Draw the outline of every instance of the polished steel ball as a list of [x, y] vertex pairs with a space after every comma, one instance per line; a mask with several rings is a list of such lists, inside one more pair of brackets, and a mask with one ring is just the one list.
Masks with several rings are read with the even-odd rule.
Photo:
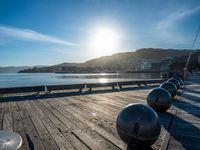
[[160, 88], [155, 88], [150, 91], [147, 96], [147, 104], [151, 107], [156, 111], [160, 112], [165, 111], [170, 108], [170, 107], [172, 103], [172, 97], [170, 93], [166, 90], [162, 88], [158, 87]]
[[177, 89], [176, 85], [174, 83], [170, 82], [165, 82], [161, 84], [160, 87], [166, 89], [171, 95], [173, 97], [176, 95]]
[[10, 131], [0, 131], [0, 150], [13, 150], [20, 149], [21, 146], [23, 141], [22, 142], [22, 137], [17, 133]]
[[175, 79], [179, 81], [181, 87], [182, 85], [183, 87], [183, 82], [181, 78], [179, 77], [172, 77]]
[[123, 108], [118, 114], [116, 122], [116, 127], [118, 134], [123, 141], [128, 145], [134, 146], [138, 147], [149, 146], [155, 142], [158, 138], [160, 133], [161, 127], [158, 115], [156, 113], [153, 109], [146, 105], [136, 103], [138, 104], [130, 104]]
[[173, 79], [170, 79], [166, 82], [171, 82], [175, 84], [178, 90], [180, 87], [180, 83], [177, 79], [171, 78]]

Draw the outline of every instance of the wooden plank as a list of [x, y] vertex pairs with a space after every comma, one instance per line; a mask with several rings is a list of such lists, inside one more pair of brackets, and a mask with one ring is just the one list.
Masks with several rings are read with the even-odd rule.
[[[156, 148], [160, 147], [158, 143], [157, 142], [154, 146], [153, 144], [154, 149], [156, 146]], [[87, 116], [82, 112], [84, 111], [81, 111], [83, 116]], [[103, 94], [104, 96], [108, 94]], [[84, 108], [82, 106], [79, 107]], [[165, 134], [160, 135], [163, 136]], [[162, 141], [162, 140], [163, 139], [159, 140]], [[99, 115], [98, 113], [97, 116]], [[101, 95], [100, 97], [102, 97]], [[114, 97], [113, 99], [115, 99]], [[95, 95], [96, 97], [96, 94]], [[87, 94], [87, 96], [88, 96], [88, 95]], [[92, 94], [92, 96], [93, 96], [93, 95]], [[99, 96], [99, 95], [98, 94], [98, 96]], [[161, 136], [161, 138], [162, 138], [162, 137]]]
[[23, 122], [19, 112], [18, 106], [17, 106], [16, 102], [11, 102], [12, 111], [13, 119], [13, 128], [14, 132], [19, 133], [22, 138], [22, 145], [20, 149], [22, 150], [26, 150], [29, 149], [28, 143], [24, 130]]
[[103, 96], [106, 98], [110, 99], [112, 101], [117, 101], [118, 103], [122, 103], [123, 106], [125, 106], [125, 104], [136, 103], [144, 103], [146, 102], [146, 98], [142, 97], [128, 96], [130, 95], [124, 94], [119, 94], [121, 93], [117, 94], [118, 93], [113, 94], [109, 93], [110, 94], [104, 94]]
[[108, 108], [107, 106], [98, 104], [93, 101], [94, 102], [86, 102], [82, 100], [86, 98], [82, 97], [80, 97], [80, 99], [72, 97], [68, 97], [64, 99], [68, 100], [67, 101], [71, 100], [75, 102], [80, 103], [78, 104], [82, 107], [84, 107], [92, 112], [99, 112], [105, 115], [112, 117], [116, 115], [118, 111], [117, 109], [113, 109], [110, 107]]
[[[107, 106], [101, 104], [106, 100], [106, 105], [108, 105], [108, 103], [114, 103], [114, 101], [118, 99], [114, 98], [106, 98], [103, 96], [99, 96], [98, 94], [98, 98], [94, 97], [97, 99], [94, 99], [93, 97], [92, 101], [88, 99], [88, 96], [91, 96], [89, 95], [84, 95], [86, 96], [82, 96], [78, 97], [79, 96], [73, 97], [65, 97], [67, 103], [69, 101], [74, 102], [79, 105], [83, 108], [91, 112], [93, 112], [101, 116], [105, 119], [103, 120], [107, 120], [107, 117], [110, 116], [109, 118], [112, 118], [113, 121], [116, 118], [112, 116], [116, 116], [120, 109], [126, 105], [127, 104], [124, 104], [120, 107], [119, 107], [115, 110], [113, 109], [113, 105], [110, 105], [108, 111]], [[95, 95], [90, 95], [92, 96], [92, 97], [96, 95], [95, 93]], [[121, 99], [119, 100], [123, 102]], [[133, 100], [136, 102], [139, 102], [137, 101]], [[130, 103], [126, 103], [128, 104]]]
[[[61, 107], [56, 107], [56, 110], [54, 107], [58, 104], [57, 103], [56, 101], [50, 101], [48, 104], [48, 101], [42, 101], [43, 104], [50, 109], [49, 106], [50, 107], [54, 108], [54, 109], [54, 113], [64, 124], [69, 126], [70, 127], [71, 127], [73, 133], [83, 141], [87, 142], [86, 145], [91, 148], [95, 146], [94, 145], [97, 146], [97, 142], [99, 146], [98, 145], [97, 149], [101, 148], [108, 149], [116, 149], [116, 147], [111, 145], [108, 141], [107, 143], [106, 140], [107, 139], [101, 138], [101, 136], [96, 133], [88, 126], [84, 123], [84, 120], [80, 120], [73, 116], [74, 113], [70, 113], [70, 111], [62, 111], [64, 110], [59, 108]], [[90, 142], [92, 141], [88, 142], [87, 139], [83, 139], [80, 137], [79, 136], [80, 133], [85, 134], [87, 138], [88, 135], [88, 138], [95, 140], [94, 143], [95, 144], [91, 147], [92, 146], [88, 146], [92, 143]], [[71, 121], [73, 124], [73, 126], [70, 122], [70, 124], [67, 124]], [[70, 105], [70, 109], [71, 108], [74, 106]], [[104, 144], [99, 143], [100, 141]], [[59, 102], [60, 104], [60, 100], [58, 100]], [[56, 112], [59, 111], [60, 113]], [[53, 104], [53, 105], [50, 104], [54, 103]], [[78, 133], [76, 132], [79, 131]], [[67, 117], [67, 121], [66, 119]]]
[[93, 138], [90, 137], [86, 134], [81, 131], [77, 131], [75, 130], [72, 132], [88, 146], [86, 147], [90, 147], [90, 149], [99, 150], [105, 149], [104, 148], [100, 146], [97, 142], [95, 142]]
[[[101, 96], [91, 95], [92, 96], [88, 96], [95, 101], [97, 101], [98, 98], [100, 100], [98, 105], [95, 104], [98, 102], [96, 102], [93, 104], [90, 103], [84, 106], [81, 107], [89, 107], [85, 109], [88, 109], [90, 111], [95, 110], [98, 115], [102, 116], [102, 118], [107, 119], [107, 117], [111, 117], [112, 119], [116, 119], [116, 118], [112, 116], [116, 116], [119, 111], [125, 106], [131, 103], [137, 103], [140, 101], [132, 99], [131, 98], [131, 102], [127, 102], [127, 101], [121, 98], [119, 99], [115, 97], [108, 97], [104, 95], [105, 96]], [[85, 96], [83, 97], [89, 97], [87, 96], [89, 95]], [[103, 107], [104, 109], [101, 108]]]
[[159, 137], [151, 147], [151, 149], [155, 150], [159, 150], [161, 148], [163, 140], [164, 140], [164, 137], [167, 131], [166, 130], [162, 125], [161, 127], [161, 131]]
[[98, 94], [84, 95], [85, 98], [91, 99], [95, 102], [102, 103], [106, 103], [112, 105], [116, 105], [117, 109], [121, 108], [123, 106], [127, 103], [130, 103], [130, 100], [126, 100], [125, 98], [125, 101], [122, 97], [121, 99], [118, 97], [113, 96], [115, 95], [110, 95], [107, 93], [105, 94]]
[[34, 149], [38, 149], [43, 150], [44, 148], [39, 136], [37, 133], [37, 132], [34, 126], [32, 121], [29, 116], [27, 111], [24, 106], [23, 102], [19, 102], [17, 103], [19, 110], [19, 112], [23, 121], [24, 129], [28, 143], [29, 147], [31, 150]]
[[80, 96], [82, 97], [74, 97], [72, 98], [80, 101], [83, 101], [88, 104], [90, 104], [92, 106], [96, 105], [95, 106], [100, 108], [105, 111], [109, 111], [114, 112], [112, 111], [116, 112], [122, 107], [114, 103], [110, 102], [110, 103], [104, 99], [103, 98], [101, 99], [96, 99], [85, 96]]
[[161, 150], [167, 150], [168, 148], [168, 146], [170, 138], [173, 125], [174, 121], [174, 118], [176, 114], [176, 111], [173, 111], [170, 118], [169, 123], [167, 127], [167, 131], [165, 135], [164, 139], [162, 143], [162, 145], [160, 149]]
[[43, 101], [41, 100], [36, 100], [38, 101], [34, 101], [34, 102], [37, 106], [38, 107], [42, 110], [46, 117], [50, 118], [49, 119], [52, 123], [57, 129], [57, 130], [60, 134], [64, 134], [70, 132], [69, 128], [67, 128], [62, 124], [64, 123], [60, 122], [59, 118], [56, 116], [55, 115], [50, 109], [43, 105]]
[[[72, 149], [74, 149], [74, 146], [72, 146], [62, 133], [60, 131], [61, 129], [56, 127], [53, 123], [52, 120], [49, 119], [49, 115], [53, 116], [47, 111], [45, 110], [47, 109], [41, 109], [40, 106], [36, 105], [36, 102], [31, 102], [31, 104], [34, 110], [47, 129], [48, 131], [54, 139], [57, 144], [61, 150]], [[66, 131], [65, 133], [67, 133]]]
[[4, 129], [3, 128], [3, 124], [4, 112], [4, 103], [0, 102], [0, 130]]
[[[91, 117], [89, 115], [85, 114], [85, 110], [83, 111], [84, 110], [79, 110], [81, 111], [77, 114], [81, 114], [85, 119], [89, 118], [87, 119], [92, 122], [98, 126], [98, 124], [98, 120], [96, 120], [97, 116], [99, 116], [98, 112], [93, 118], [92, 114]], [[109, 132], [107, 129], [111, 128], [105, 124], [107, 123], [103, 122], [103, 123], [104, 124], [100, 123], [99, 124], [101, 124], [101, 128], [102, 126], [106, 132], [106, 130]], [[159, 147], [158, 144], [156, 145], [153, 146], [155, 147]], [[74, 111], [75, 111], [79, 108], [76, 107]], [[92, 117], [93, 119], [94, 117], [95, 121], [93, 121]], [[105, 119], [105, 114], [103, 118]], [[81, 105], [80, 108], [83, 108]], [[114, 124], [115, 126], [115, 122], [114, 120]], [[165, 134], [160, 135], [162, 136]], [[108, 120], [107, 120], [108, 122], [110, 121]], [[113, 126], [114, 128], [116, 127], [114, 126]], [[114, 134], [117, 135], [117, 133]], [[63, 103], [62, 105], [64, 105]], [[161, 140], [162, 142], [162, 139]]]
[[82, 113], [80, 112], [83, 112], [78, 110], [78, 109], [69, 109], [73, 112], [75, 112], [72, 114], [80, 120], [82, 120], [89, 126], [105, 138], [115, 145], [123, 149], [124, 147], [125, 149], [125, 146], [123, 142], [119, 139], [118, 135], [115, 134], [111, 134], [111, 132], [108, 133], [102, 125], [103, 124], [99, 124], [98, 126], [86, 118], [85, 117], [85, 116], [81, 115]]
[[74, 131], [72, 131], [66, 134], [63, 135], [68, 139], [69, 139], [70, 142], [74, 144], [72, 145], [74, 145], [76, 149], [85, 150], [90, 150], [90, 146], [89, 148], [78, 136], [77, 138], [77, 135], [72, 132]]
[[[129, 91], [123, 92], [122, 90], [123, 94], [123, 95], [127, 95], [131, 97], [132, 96], [136, 98], [146, 98], [147, 95], [149, 91], [149, 89], [147, 90], [141, 90], [133, 91]], [[119, 93], [115, 92], [117, 93], [113, 93], [114, 95], [117, 94], [116, 95]], [[142, 92], [141, 93], [141, 91], [142, 91]]]
[[4, 113], [3, 124], [3, 128], [1, 129], [8, 131], [13, 131], [13, 127], [12, 116], [12, 111], [10, 106], [10, 102], [6, 102], [5, 104]]
[[[106, 106], [104, 108], [108, 109], [112, 111], [114, 110], [119, 111], [119, 109], [132, 102], [131, 101], [139, 102], [137, 101], [139, 100], [133, 99], [124, 99], [124, 98], [112, 95], [110, 95], [107, 93], [105, 94], [98, 94], [86, 95], [81, 97], [81, 101], [84, 97], [85, 99], [89, 99], [93, 100], [91, 101], [90, 102], [102, 107], [102, 106]], [[76, 98], [75, 96], [74, 98]]]
[[[81, 121], [85, 122], [89, 127], [93, 129], [105, 138], [107, 139], [115, 145], [121, 148], [124, 148], [124, 143], [120, 140], [118, 139], [116, 134], [114, 135], [111, 134], [106, 132], [104, 129], [102, 129], [94, 124], [94, 123], [91, 122], [91, 120], [89, 120], [84, 116], [81, 115], [83, 111], [79, 111], [79, 110], [73, 107], [64, 107], [64, 105], [60, 105], [60, 107], [69, 113], [71, 112], [74, 117], [75, 117]], [[58, 102], [61, 103], [61, 101]], [[70, 112], [68, 112], [69, 110]]]
[[[73, 113], [71, 114], [76, 113], [80, 113], [81, 111], [81, 115], [84, 116], [85, 119], [87, 119], [92, 122], [98, 126], [103, 127], [105, 127], [105, 130], [108, 130], [113, 133], [116, 134], [115, 126], [113, 125], [116, 125], [112, 123], [112, 125], [108, 124], [110, 123], [106, 123], [110, 120], [103, 121], [105, 120], [102, 120], [99, 116], [98, 118], [98, 114], [94, 114], [96, 115], [92, 114], [89, 110], [88, 112], [88, 109], [85, 109], [81, 106], [74, 104], [73, 103], [73, 107], [68, 108], [68, 106], [66, 111], [64, 113], [67, 114], [70, 114], [70, 111], [68, 111], [68, 110], [71, 110]], [[66, 106], [65, 103], [66, 102], [60, 101], [60, 103], [64, 106]], [[54, 105], [56, 105], [55, 102]], [[80, 125], [82, 125], [81, 123]], [[67, 113], [66, 112], [67, 111], [67, 112]]]
[[25, 108], [29, 111], [26, 112], [28, 112], [38, 134], [40, 138], [42, 143], [43, 143], [45, 149], [50, 150], [55, 150], [59, 149], [57, 144], [55, 143], [54, 139], [53, 139], [48, 131], [42, 122], [33, 110], [31, 106], [30, 107], [30, 103], [24, 103]]
[[66, 106], [70, 104], [67, 103], [73, 103], [73, 106], [76, 106], [74, 107], [78, 106], [85, 110], [86, 111], [90, 113], [90, 114], [95, 116], [95, 115], [99, 117], [106, 122], [107, 121], [110, 125], [114, 125], [115, 123], [114, 124], [115, 120], [115, 116], [114, 118], [110, 113], [106, 111], [101, 109], [101, 108], [94, 105], [94, 106], [90, 104], [87, 104], [83, 102], [84, 103], [78, 103], [80, 102], [76, 99], [74, 99], [70, 97], [66, 98], [68, 99], [62, 99], [64, 100], [59, 102], [63, 104], [61, 105], [68, 107]]
[[[56, 121], [61, 123], [59, 124], [60, 125], [56, 127], [59, 127], [61, 132], [64, 132], [64, 136], [65, 134], [69, 140], [69, 142], [73, 144], [76, 148], [81, 149], [87, 149], [89, 148], [85, 146], [88, 144], [80, 142], [82, 141], [82, 140], [84, 141], [83, 139], [80, 141], [80, 139], [75, 138], [76, 135], [76, 137], [78, 136], [74, 133], [78, 132], [79, 134], [78, 130], [83, 131], [87, 128], [89, 127], [84, 127], [84, 124], [80, 124], [80, 121], [75, 121], [75, 118], [70, 118], [74, 120], [71, 122], [72, 120], [69, 120], [69, 116], [70, 114], [63, 115], [61, 114], [55, 109], [47, 103], [46, 102], [48, 101], [38, 101], [42, 106], [43, 104], [43, 109], [49, 108], [47, 109], [54, 114], [57, 118], [58, 118], [60, 119]], [[70, 129], [74, 131], [69, 132], [72, 134], [66, 134], [65, 130], [69, 130], [69, 128], [72, 128]], [[76, 125], [79, 124], [79, 126]], [[66, 127], [67, 125], [68, 129]], [[72, 123], [74, 122], [75, 122], [76, 123]], [[44, 108], [45, 107], [47, 108]], [[68, 117], [65, 117], [66, 116]]]

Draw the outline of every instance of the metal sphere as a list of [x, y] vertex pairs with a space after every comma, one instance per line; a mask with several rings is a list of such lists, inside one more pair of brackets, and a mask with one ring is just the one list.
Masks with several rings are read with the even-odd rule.
[[177, 89], [176, 85], [174, 83], [170, 82], [165, 82], [161, 84], [160, 87], [166, 89], [171, 95], [173, 97], [176, 95]]
[[172, 97], [170, 93], [166, 90], [162, 88], [158, 87], [160, 88], [155, 88], [150, 91], [147, 96], [147, 104], [151, 107], [156, 111], [160, 112], [162, 111], [166, 111], [169, 107], [170, 109], [170, 107], [172, 103]]
[[171, 82], [175, 84], [178, 90], [180, 87], [180, 83], [177, 79], [171, 78], [173, 79], [170, 79], [166, 82]]
[[138, 104], [130, 104], [123, 108], [118, 114], [116, 122], [116, 127], [118, 134], [123, 141], [128, 145], [139, 147], [143, 147], [144, 145], [149, 146], [155, 142], [158, 138], [160, 133], [161, 127], [158, 115], [156, 113], [153, 109], [146, 105], [136, 103]]
[[9, 131], [0, 131], [0, 150], [15, 150], [20, 148], [22, 144], [22, 137], [17, 133]]
[[172, 77], [177, 80], [178, 80], [181, 86], [183, 86], [183, 82], [181, 78], [179, 77]]

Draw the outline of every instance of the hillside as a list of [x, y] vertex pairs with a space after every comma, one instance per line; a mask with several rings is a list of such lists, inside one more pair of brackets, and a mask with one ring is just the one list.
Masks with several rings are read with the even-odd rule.
[[16, 73], [20, 71], [21, 70], [28, 69], [31, 67], [27, 66], [17, 66], [19, 67], [14, 66], [11, 66], [7, 67], [0, 67], [0, 73]]
[[118, 64], [126, 62], [129, 63], [133, 62], [139, 59], [146, 59], [150, 60], [154, 62], [159, 62], [163, 59], [167, 58], [168, 57], [178, 57], [182, 56], [187, 55], [189, 54], [189, 50], [185, 50], [167, 49], [160, 49], [147, 48], [143, 49], [140, 49], [134, 52], [127, 52], [114, 54], [110, 56], [105, 56], [87, 61], [81, 66], [87, 67], [91, 67], [104, 66], [105, 64], [109, 65], [110, 64]]
[[122, 72], [132, 70], [140, 70], [140, 66], [145, 63], [151, 63], [153, 67], [154, 66], [158, 66], [156, 68], [157, 71], [159, 69], [159, 65], [163, 60], [170, 59], [175, 59], [183, 56], [187, 57], [190, 51], [188, 50], [168, 49], [161, 49], [157, 48], [157, 49], [150, 48], [146, 48], [144, 49], [140, 49], [134, 52], [131, 52], [117, 53], [110, 56], [104, 56], [97, 58], [89, 60], [83, 63], [64, 63], [52, 66], [39, 68], [36, 67], [32, 69], [26, 69], [19, 72], [58, 72], [73, 73], [77, 73], [98, 72]]

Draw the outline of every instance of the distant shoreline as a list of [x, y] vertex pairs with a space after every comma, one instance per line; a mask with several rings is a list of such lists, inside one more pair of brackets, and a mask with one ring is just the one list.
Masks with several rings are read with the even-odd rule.
[[96, 74], [107, 73], [105, 74], [114, 73], [160, 73], [164, 71], [158, 70], [149, 70], [147, 71], [132, 71], [118, 72], [18, 72], [19, 74], [24, 73], [48, 73], [63, 74]]

